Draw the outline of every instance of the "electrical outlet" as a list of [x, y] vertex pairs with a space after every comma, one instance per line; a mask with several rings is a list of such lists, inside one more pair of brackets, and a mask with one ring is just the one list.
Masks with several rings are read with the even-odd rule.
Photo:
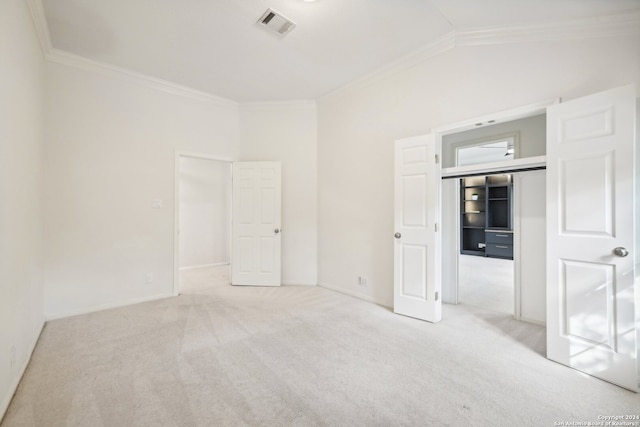
[[163, 206], [163, 200], [161, 199], [153, 199], [152, 202], [152, 208], [155, 209], [161, 209]]
[[358, 285], [361, 286], [365, 287], [368, 286], [368, 277], [366, 276], [358, 276]]
[[147, 273], [146, 276], [146, 283], [148, 283], [148, 284], [153, 282], [153, 274], [151, 273]]
[[12, 346], [10, 352], [10, 366], [12, 369], [15, 365], [16, 359], [16, 350], [15, 346]]

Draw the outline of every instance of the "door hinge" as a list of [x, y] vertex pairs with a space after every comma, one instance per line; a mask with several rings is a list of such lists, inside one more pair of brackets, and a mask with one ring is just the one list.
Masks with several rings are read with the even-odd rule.
[[439, 292], [436, 292], [435, 295], [435, 301], [438, 301], [439, 299]]
[[438, 164], [439, 164], [439, 155], [437, 154], [435, 154], [435, 163]]
[[439, 231], [439, 227], [437, 222], [436, 224], [435, 222], [434, 227], [435, 232], [438, 232]]

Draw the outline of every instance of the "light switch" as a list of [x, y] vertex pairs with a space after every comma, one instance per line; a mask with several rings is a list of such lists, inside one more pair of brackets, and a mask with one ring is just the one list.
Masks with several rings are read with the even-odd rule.
[[153, 199], [152, 202], [152, 208], [155, 209], [161, 209], [163, 206], [163, 200], [159, 199]]

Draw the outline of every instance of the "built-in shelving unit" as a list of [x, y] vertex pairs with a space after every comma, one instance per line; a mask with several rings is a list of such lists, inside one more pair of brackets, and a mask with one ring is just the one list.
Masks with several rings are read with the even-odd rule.
[[500, 175], [478, 176], [461, 179], [460, 191], [461, 203], [461, 228], [460, 233], [462, 254], [506, 258], [513, 259], [512, 204], [512, 177], [508, 174]]
[[484, 247], [486, 222], [487, 190], [485, 176], [461, 179], [461, 253], [472, 255], [480, 255], [484, 256], [485, 251]]

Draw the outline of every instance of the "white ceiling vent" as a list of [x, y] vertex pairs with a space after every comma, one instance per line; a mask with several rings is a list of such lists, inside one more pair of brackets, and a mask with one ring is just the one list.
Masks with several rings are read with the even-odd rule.
[[291, 21], [272, 9], [268, 9], [257, 22], [258, 25], [267, 29], [272, 32], [273, 32], [282, 37], [289, 33], [296, 25], [296, 24]]

